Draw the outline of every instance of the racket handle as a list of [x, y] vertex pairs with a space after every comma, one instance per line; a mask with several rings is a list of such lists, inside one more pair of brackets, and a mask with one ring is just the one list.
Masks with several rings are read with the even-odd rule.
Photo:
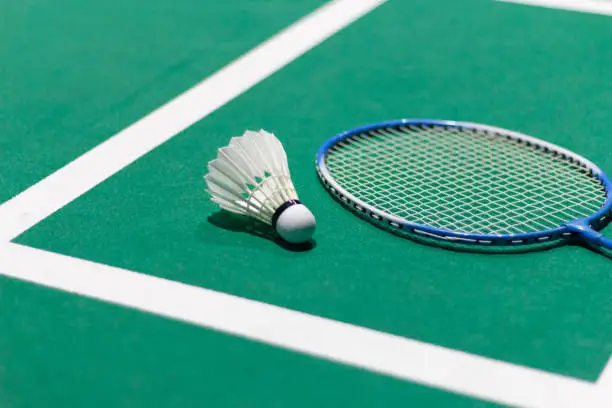
[[576, 233], [587, 243], [594, 246], [609, 250], [612, 250], [612, 239], [606, 238], [602, 234], [595, 230], [590, 227], [588, 222], [584, 220], [577, 220], [571, 222], [565, 225], [569, 231]]

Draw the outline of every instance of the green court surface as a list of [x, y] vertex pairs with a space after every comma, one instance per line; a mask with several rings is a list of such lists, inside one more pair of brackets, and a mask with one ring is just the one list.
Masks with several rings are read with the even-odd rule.
[[[612, 17], [484, 0], [389, 0], [268, 77], [110, 177], [2, 245], [21, 245], [211, 290], [416, 341], [540, 374], [558, 386], [524, 390], [510, 381], [474, 388], [423, 378], [399, 378], [391, 373], [301, 352], [289, 346], [251, 339], [145, 309], [139, 310], [83, 296], [58, 284], [56, 290], [28, 282], [36, 279], [18, 276], [14, 262], [0, 259], [0, 407], [158, 407], [197, 406], [224, 407], [300, 407], [323, 406], [378, 407], [474, 407], [520, 405], [538, 393], [538, 407], [553, 407], [565, 381], [612, 396], [609, 361], [612, 351], [612, 259], [576, 245], [522, 254], [491, 255], [449, 251], [395, 237], [358, 219], [338, 205], [318, 183], [313, 157], [324, 140], [350, 127], [377, 121], [407, 117], [476, 121], [524, 132], [575, 151], [612, 173], [609, 130], [612, 126]], [[124, 1], [119, 5], [101, 2], [27, 0], [0, 5], [1, 66], [0, 121], [0, 199], [6, 201], [83, 154], [324, 4], [320, 1]], [[206, 164], [231, 137], [259, 127], [276, 133], [286, 147], [294, 182], [302, 199], [318, 218], [314, 246], [297, 252], [269, 239], [249, 233], [220, 213], [204, 191]], [[477, 378], [488, 376], [465, 367], [465, 377]], [[445, 372], [444, 360], [432, 359], [436, 372]], [[499, 390], [517, 388], [516, 400]], [[269, 327], [271, 340], [284, 327]], [[565, 406], [582, 406], [579, 395]], [[140, 287], [122, 287], [128, 297]], [[224, 310], [201, 311], [223, 317]]]

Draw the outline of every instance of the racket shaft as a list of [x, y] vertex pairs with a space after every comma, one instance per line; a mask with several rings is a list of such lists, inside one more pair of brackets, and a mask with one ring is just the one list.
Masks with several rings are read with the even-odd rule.
[[612, 250], [612, 239], [608, 238], [602, 236], [599, 241], [600, 246], [608, 250]]

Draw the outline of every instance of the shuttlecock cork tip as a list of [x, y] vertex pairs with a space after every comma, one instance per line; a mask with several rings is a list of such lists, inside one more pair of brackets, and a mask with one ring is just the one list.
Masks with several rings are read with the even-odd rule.
[[273, 226], [282, 239], [290, 243], [295, 244], [299, 244], [307, 242], [313, 236], [316, 225], [315, 217], [309, 209], [298, 200], [290, 200], [283, 204], [275, 213], [273, 219]]

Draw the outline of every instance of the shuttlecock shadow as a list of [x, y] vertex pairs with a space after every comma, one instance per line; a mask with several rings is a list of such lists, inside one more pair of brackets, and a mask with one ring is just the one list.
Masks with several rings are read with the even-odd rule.
[[268, 240], [289, 251], [298, 252], [302, 252], [311, 250], [316, 246], [316, 242], [312, 239], [302, 244], [291, 244], [281, 239], [271, 226], [253, 219], [249, 217], [221, 210], [208, 217], [207, 221], [215, 227], [238, 233], [246, 233]]

